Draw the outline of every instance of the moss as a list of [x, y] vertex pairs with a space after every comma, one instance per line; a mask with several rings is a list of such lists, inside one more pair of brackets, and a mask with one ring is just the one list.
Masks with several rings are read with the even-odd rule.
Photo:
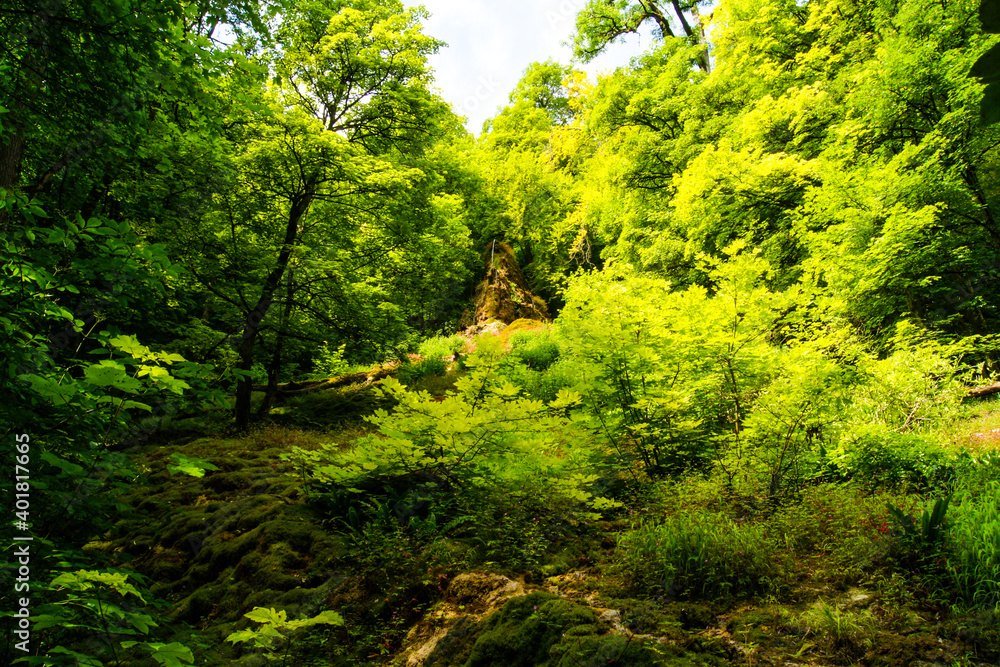
[[618, 635], [609, 633], [610, 627], [601, 621], [593, 610], [549, 593], [537, 592], [510, 600], [502, 608], [477, 624], [468, 617], [459, 620], [438, 643], [426, 664], [438, 666], [459, 665], [466, 667], [480, 667], [499, 665], [523, 667], [589, 664], [605, 664], [610, 660], [625, 660], [620, 664], [641, 665], [661, 664], [650, 647], [640, 641], [629, 641]]
[[165, 582], [173, 581], [183, 576], [188, 567], [187, 554], [177, 549], [166, 549], [156, 546], [146, 568], [147, 573], [154, 581]]
[[172, 615], [172, 619], [184, 621], [191, 623], [196, 623], [210, 614], [217, 598], [214, 589], [206, 586], [197, 589], [178, 604], [176, 610]]
[[549, 650], [560, 641], [563, 633], [579, 629], [578, 634], [586, 635], [600, 630], [595, 612], [547, 593], [535, 593], [510, 600], [500, 611], [487, 618], [484, 631], [473, 647], [466, 665], [472, 667], [504, 664], [513, 667], [521, 665], [528, 667], [547, 662]]
[[631, 600], [615, 601], [611, 604], [620, 611], [622, 625], [634, 634], [665, 636], [678, 641], [683, 639], [682, 622], [677, 615], [680, 610], [655, 604], [647, 600]]
[[511, 323], [520, 319], [548, 320], [549, 316], [544, 301], [532, 293], [517, 263], [512, 249], [507, 244], [494, 242], [488, 245], [484, 254], [484, 262], [487, 267], [485, 278], [478, 285], [474, 299], [476, 312], [464, 324], [479, 324], [493, 320]]
[[245, 472], [228, 472], [210, 474], [206, 477], [205, 486], [215, 491], [222, 492], [248, 488], [251, 484], [253, 479], [251, 475]]
[[377, 383], [351, 385], [306, 393], [289, 397], [285, 406], [287, 410], [282, 414], [272, 416], [274, 422], [278, 424], [324, 429], [362, 423], [364, 417], [371, 415], [378, 409], [390, 409], [395, 403], [394, 399], [384, 396], [376, 390]]
[[278, 607], [286, 610], [292, 616], [294, 611], [301, 607], [314, 607], [322, 601], [322, 589], [311, 589], [300, 587], [296, 587], [279, 595], [276, 601]]
[[224, 532], [208, 538], [201, 546], [201, 550], [198, 555], [198, 559], [203, 562], [207, 560], [211, 567], [209, 572], [215, 574], [227, 568], [236, 566], [244, 556], [256, 550], [261, 531], [258, 529], [242, 535], [228, 532]]
[[214, 617], [222, 619], [239, 619], [247, 609], [246, 602], [254, 590], [253, 584], [242, 581], [234, 581], [228, 577], [219, 577], [224, 582], [223, 587], [224, 592], [214, 611]]
[[674, 612], [685, 630], [702, 630], [715, 624], [716, 619], [716, 615], [711, 607], [701, 604], [690, 602], [684, 603], [674, 603], [670, 605], [670, 609]]
[[520, 318], [508, 324], [501, 333], [501, 335], [509, 336], [515, 332], [536, 329], [545, 326], [545, 322], [540, 320], [525, 318]]
[[568, 636], [550, 650], [548, 664], [560, 667], [568, 667], [581, 665], [595, 665], [614, 664], [629, 665], [638, 667], [664, 664], [658, 655], [642, 641], [631, 641], [619, 635], [610, 635], [602, 637], [588, 636], [574, 639]]

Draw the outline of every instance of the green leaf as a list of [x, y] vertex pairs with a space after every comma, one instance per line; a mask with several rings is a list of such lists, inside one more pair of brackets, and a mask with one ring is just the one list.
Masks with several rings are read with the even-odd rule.
[[50, 614], [39, 614], [32, 617], [32, 629], [37, 632], [43, 631], [51, 627], [62, 627], [71, 620], [67, 617]]
[[41, 397], [51, 402], [56, 405], [63, 405], [69, 403], [69, 398], [77, 394], [79, 389], [75, 383], [69, 382], [63, 385], [49, 378], [33, 374], [23, 374], [18, 376], [19, 379], [27, 381], [31, 385], [31, 389]]
[[307, 619], [313, 624], [343, 625], [344, 621], [342, 616], [336, 612], [330, 610], [326, 610], [311, 619]]
[[124, 353], [137, 359], [142, 359], [151, 353], [149, 348], [141, 344], [135, 336], [119, 335], [109, 340], [108, 344]]
[[278, 611], [272, 608], [255, 607], [251, 612], [244, 614], [245, 617], [251, 620], [262, 623], [268, 623], [276, 625], [280, 625], [284, 624], [287, 618], [287, 614], [284, 610]]
[[43, 450], [39, 455], [42, 460], [66, 473], [67, 477], [78, 477], [84, 474], [84, 467], [65, 460], [55, 455], [48, 451]]
[[61, 654], [69, 655], [76, 659], [79, 667], [104, 667], [104, 663], [97, 659], [87, 655], [73, 651], [62, 646], [57, 646], [49, 650], [49, 653]]
[[151, 657], [159, 663], [167, 667], [184, 667], [194, 664], [194, 656], [191, 650], [182, 644], [175, 642], [164, 644], [151, 643], [147, 645], [153, 650]]
[[124, 366], [115, 362], [111, 362], [104, 360], [98, 364], [92, 365], [85, 369], [84, 375], [87, 381], [98, 386], [113, 386], [118, 382], [127, 377], [126, 370]]
[[143, 634], [148, 634], [151, 627], [157, 627], [151, 616], [143, 614], [128, 614], [128, 620], [134, 628]]
[[153, 410], [151, 406], [147, 404], [135, 401], [130, 400], [126, 400], [121, 403], [121, 408], [126, 410], [131, 409], [137, 409], [142, 410], [146, 412], [152, 412]]
[[582, 402], [582, 395], [578, 392], [566, 388], [562, 388], [558, 392], [555, 399], [549, 403], [549, 407], [556, 409], [563, 409], [577, 405]]
[[202, 459], [190, 457], [177, 453], [171, 454], [171, 459], [175, 461], [175, 465], [168, 465], [168, 470], [171, 474], [182, 473], [199, 478], [204, 477], [206, 470], [219, 470], [219, 468], [213, 464]]
[[257, 636], [257, 632], [250, 629], [245, 629], [230, 634], [226, 637], [226, 641], [233, 643], [239, 643], [254, 640]]

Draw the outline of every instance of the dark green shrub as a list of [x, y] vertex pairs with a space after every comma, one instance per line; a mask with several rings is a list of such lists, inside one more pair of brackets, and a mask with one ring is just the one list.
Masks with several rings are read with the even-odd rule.
[[841, 484], [823, 484], [804, 488], [784, 505], [777, 507], [768, 521], [768, 528], [773, 540], [786, 549], [800, 555], [811, 553], [823, 554], [824, 576], [856, 580], [882, 560], [890, 546], [891, 521], [886, 507], [888, 502], [899, 503], [899, 497], [885, 493], [870, 495], [860, 488]]
[[918, 520], [909, 513], [890, 504], [888, 510], [893, 522], [893, 557], [903, 568], [908, 570], [939, 564], [945, 546], [944, 539], [946, 535], [945, 518], [951, 498], [942, 498], [935, 501], [933, 505], [924, 510]]
[[879, 429], [861, 429], [848, 436], [832, 460], [834, 476], [843, 480], [849, 479], [870, 489], [910, 489], [925, 490], [946, 482], [954, 475], [954, 464], [938, 442], [929, 436], [895, 432]]
[[272, 410], [271, 418], [274, 422], [285, 425], [320, 428], [361, 422], [365, 416], [372, 414], [379, 408], [390, 409], [396, 401], [376, 391], [371, 385], [359, 384], [305, 393], [289, 397], [283, 406]]
[[973, 456], [966, 453], [960, 454], [957, 458], [953, 490], [956, 495], [968, 494], [974, 496], [989, 488], [994, 483], [1000, 483], [1000, 450], [990, 450], [978, 456]]

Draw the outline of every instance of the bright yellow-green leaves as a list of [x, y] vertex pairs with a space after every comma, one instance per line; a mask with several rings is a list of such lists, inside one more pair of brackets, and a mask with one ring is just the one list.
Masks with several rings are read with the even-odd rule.
[[[725, 248], [726, 260], [703, 259], [703, 268], [713, 287], [712, 294], [698, 285], [679, 291], [666, 282], [623, 268], [573, 278], [566, 293], [567, 304], [555, 325], [565, 353], [586, 379], [578, 388], [592, 414], [598, 415], [602, 430], [627, 467], [636, 466], [653, 477], [703, 465], [712, 458], [734, 482], [737, 472], [754, 479], [765, 473], [773, 478], [772, 495], [781, 491], [810, 429], [837, 410], [836, 394], [842, 386], [842, 370], [819, 352], [821, 347], [793, 337], [792, 294], [774, 292], [764, 284], [771, 267], [756, 251], [747, 250], [742, 241]], [[775, 334], [779, 326], [789, 331], [780, 338]]]
[[363, 142], [377, 134], [383, 140], [419, 124], [418, 109], [430, 101], [425, 89], [429, 79], [426, 56], [436, 51], [441, 43], [421, 32], [420, 19], [426, 15], [419, 9], [405, 9], [398, 3], [354, 2], [352, 6], [338, 6], [321, 2], [308, 2], [292, 8], [278, 34], [284, 48], [275, 62], [276, 79], [282, 89], [285, 106], [301, 106], [322, 122], [326, 129]]
[[[803, 279], [812, 288], [828, 288], [829, 302], [839, 299], [839, 314], [882, 336], [897, 318], [909, 313], [957, 332], [980, 332], [998, 315], [982, 305], [990, 300], [981, 268], [994, 262], [1000, 238], [996, 212], [997, 129], [980, 129], [975, 116], [983, 89], [967, 74], [973, 60], [996, 40], [980, 33], [975, 17], [977, 0], [946, 3], [918, 0], [890, 3], [830, 0], [802, 3], [791, 0], [722, 0], [713, 11], [710, 29], [714, 67], [708, 75], [696, 70], [682, 42], [666, 42], [600, 82], [586, 111], [586, 127], [599, 147], [578, 171], [582, 193], [576, 215], [590, 230], [605, 259], [615, 258], [683, 284], [707, 280], [695, 259], [700, 252], [716, 256], [737, 237], [759, 248], [775, 270], [771, 278], [779, 288]], [[627, 2], [607, 7], [607, 12], [622, 13]], [[966, 294], [966, 280], [973, 280], [975, 294]]]
[[399, 402], [392, 411], [380, 410], [368, 420], [378, 429], [375, 434], [360, 439], [352, 450], [342, 453], [332, 446], [328, 452], [295, 451], [288, 457], [307, 461], [317, 481], [348, 486], [360, 485], [366, 480], [413, 476], [440, 485], [475, 486], [489, 488], [543, 488], [555, 498], [581, 503], [594, 502], [605, 508], [610, 501], [594, 499], [586, 488], [598, 478], [593, 473], [583, 472], [597, 453], [574, 411], [582, 402], [581, 394], [564, 388], [550, 404], [525, 397], [521, 388], [502, 378], [495, 377], [492, 370], [502, 357], [497, 342], [484, 337], [471, 361], [473, 371], [458, 382], [457, 390], [437, 399], [423, 392], [409, 391], [392, 377], [382, 381], [382, 390]]
[[277, 661], [282, 658], [282, 650], [287, 650], [288, 643], [301, 634], [303, 629], [319, 625], [344, 626], [344, 619], [340, 614], [329, 610], [323, 611], [313, 617], [289, 620], [286, 611], [272, 608], [256, 607], [243, 616], [261, 625], [255, 629], [246, 629], [228, 634], [226, 641], [236, 644], [246, 642], [263, 653], [265, 659]]
[[817, 181], [816, 166], [786, 153], [767, 153], [759, 149], [755, 151], [734, 151], [731, 142], [722, 139], [718, 148], [708, 147], [676, 178], [677, 192], [673, 200], [676, 224], [685, 231], [688, 241], [688, 252], [692, 255], [702, 251], [715, 254], [731, 242], [741, 238], [761, 246], [770, 260], [776, 264], [795, 261], [795, 241], [789, 217], [801, 200], [807, 187]]

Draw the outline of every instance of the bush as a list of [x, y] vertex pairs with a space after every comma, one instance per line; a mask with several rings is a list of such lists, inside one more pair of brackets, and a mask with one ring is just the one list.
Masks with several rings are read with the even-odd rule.
[[582, 376], [578, 366], [569, 360], [562, 358], [558, 359], [544, 370], [533, 370], [516, 358], [513, 358], [498, 369], [498, 374], [516, 385], [521, 386], [531, 397], [545, 401], [554, 400], [561, 390], [572, 389], [581, 383]]
[[628, 580], [632, 588], [645, 593], [694, 598], [720, 598], [750, 594], [768, 594], [782, 588], [787, 558], [767, 540], [763, 527], [735, 522], [725, 514], [702, 511], [680, 513], [659, 524], [645, 523], [619, 537], [619, 570]]
[[836, 484], [825, 484], [804, 489], [799, 498], [777, 509], [769, 521], [769, 529], [775, 540], [791, 552], [824, 554], [824, 564], [831, 570], [826, 574], [854, 578], [860, 576], [885, 556], [890, 546], [891, 519], [886, 506], [889, 501], [896, 502], [895, 498], [886, 494], [867, 496], [860, 490]]
[[499, 566], [512, 571], [532, 570], [540, 566], [551, 543], [558, 537], [560, 532], [558, 524], [562, 514], [558, 501], [551, 503], [539, 502], [547, 499], [540, 488], [533, 488], [527, 493], [519, 489], [508, 489], [506, 493], [498, 494], [493, 490], [469, 491], [459, 495], [459, 504], [470, 514], [472, 537], [477, 544], [476, 552], [480, 562]]
[[383, 393], [399, 402], [392, 414], [380, 409], [368, 420], [380, 432], [358, 439], [353, 450], [343, 453], [338, 445], [323, 445], [320, 451], [293, 451], [292, 455], [306, 462], [317, 482], [354, 488], [415, 475], [446, 488], [490, 488], [499, 493], [526, 484], [545, 489], [550, 497], [602, 509], [616, 504], [593, 496], [585, 490], [599, 477], [582, 472], [601, 455], [582, 430], [565, 413], [580, 402], [580, 396], [566, 392], [548, 405], [520, 397], [520, 390], [509, 383], [492, 381], [488, 371], [476, 370], [457, 381], [457, 391], [438, 397], [408, 390], [392, 377], [379, 383]]
[[544, 371], [554, 364], [560, 357], [560, 348], [551, 330], [525, 331], [514, 333], [510, 338], [510, 342], [513, 355], [532, 371]]
[[350, 366], [344, 358], [346, 344], [335, 347], [331, 347], [325, 340], [317, 349], [313, 361], [313, 372], [308, 379], [323, 379], [336, 377], [348, 372]]
[[456, 354], [464, 351], [468, 342], [466, 338], [456, 334], [451, 336], [441, 336], [428, 339], [420, 343], [418, 349], [418, 353], [427, 360], [439, 360], [452, 357]]
[[802, 621], [807, 631], [829, 650], [842, 660], [854, 663], [872, 647], [877, 627], [875, 620], [869, 610], [856, 611], [842, 610], [821, 601], [802, 616]]
[[364, 384], [358, 384], [289, 396], [284, 406], [272, 411], [271, 419], [278, 424], [320, 429], [326, 429], [358, 423], [378, 409], [392, 407], [394, 401], [380, 393], [374, 387]]
[[895, 430], [920, 430], [953, 420], [960, 415], [964, 388], [957, 376], [959, 368], [951, 356], [956, 352], [935, 342], [918, 340], [915, 326], [902, 321], [897, 327], [896, 351], [885, 359], [860, 358], [859, 368], [863, 381], [856, 386], [852, 396], [852, 421], [859, 424], [876, 424]]
[[850, 479], [870, 489], [906, 489], [925, 490], [947, 481], [954, 474], [954, 465], [938, 442], [930, 436], [910, 433], [899, 433], [876, 427], [858, 427], [844, 437], [838, 449], [831, 453], [830, 459], [836, 476], [841, 480]]
[[989, 488], [991, 483], [1000, 483], [1000, 450], [991, 450], [979, 456], [971, 456], [967, 454], [960, 454], [956, 463], [954, 491], [960, 496], [967, 492], [976, 495]]

